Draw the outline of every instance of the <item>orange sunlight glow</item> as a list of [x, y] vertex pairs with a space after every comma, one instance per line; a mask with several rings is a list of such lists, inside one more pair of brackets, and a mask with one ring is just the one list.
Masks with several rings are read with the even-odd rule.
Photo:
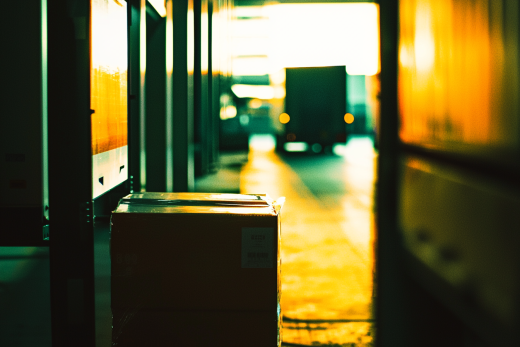
[[377, 4], [371, 3], [349, 3], [345, 4], [284, 4], [267, 6], [271, 25], [271, 49], [269, 55], [272, 71], [286, 67], [337, 66], [345, 65], [347, 72], [352, 75], [373, 75], [378, 73], [380, 68], [379, 55], [379, 8]]

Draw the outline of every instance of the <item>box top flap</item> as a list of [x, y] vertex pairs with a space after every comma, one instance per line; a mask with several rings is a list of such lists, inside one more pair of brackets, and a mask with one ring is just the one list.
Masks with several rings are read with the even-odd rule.
[[159, 193], [147, 192], [133, 194], [123, 197], [114, 213], [189, 213], [246, 214], [277, 215], [279, 210], [277, 210], [268, 194], [228, 194], [206, 193]]

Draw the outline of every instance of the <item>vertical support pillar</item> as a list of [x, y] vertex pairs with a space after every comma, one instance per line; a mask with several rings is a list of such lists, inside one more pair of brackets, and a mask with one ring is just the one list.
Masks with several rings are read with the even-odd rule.
[[166, 88], [165, 92], [166, 104], [165, 138], [166, 138], [165, 144], [166, 148], [165, 158], [166, 192], [173, 192], [174, 176], [174, 162], [173, 125], [173, 68], [174, 64], [173, 49], [173, 0], [166, 0], [166, 32], [165, 36], [166, 64]]
[[129, 53], [128, 64], [128, 111], [129, 133], [128, 142], [130, 186], [132, 192], [137, 192], [141, 191], [140, 128], [140, 105], [141, 95], [140, 56], [141, 46], [140, 42], [141, 10], [141, 0], [128, 0], [128, 49]]
[[174, 176], [173, 185], [174, 191], [181, 192], [190, 191], [194, 191], [194, 151], [193, 147], [194, 95], [194, 7], [193, 0], [173, 1], [173, 28], [174, 33], [173, 38], [173, 108]]
[[147, 162], [146, 155], [146, 90], [146, 72], [147, 64], [146, 57], [147, 59], [146, 21], [146, 0], [141, 0], [139, 8], [140, 15], [139, 30], [139, 44], [140, 48], [139, 57], [139, 71], [140, 75], [139, 92], [139, 171], [140, 191], [145, 191], [147, 179], [146, 174], [146, 166]]
[[52, 333], [52, 342], [54, 347], [69, 346], [95, 346], [93, 233], [92, 218], [92, 166], [90, 92], [90, 37], [89, 32], [90, 10], [88, 1], [72, 1], [58, 0], [48, 2], [48, 110], [49, 132], [49, 188], [50, 216], [52, 220], [50, 242], [51, 307]]
[[210, 146], [209, 103], [209, 51], [208, 4], [208, 0], [200, 0], [194, 2], [195, 38], [194, 93], [194, 103], [195, 157], [195, 176], [205, 175], [208, 171], [208, 167]]
[[381, 109], [379, 143], [379, 154], [377, 196], [377, 226], [377, 299], [376, 303], [377, 333], [376, 338], [377, 346], [409, 346], [408, 335], [406, 328], [407, 311], [404, 292], [405, 286], [404, 272], [401, 265], [403, 253], [397, 222], [397, 187], [399, 152], [398, 141], [398, 107], [397, 103], [398, 43], [399, 4], [395, 1], [385, 0], [380, 2], [381, 69]]
[[166, 128], [166, 80], [166, 19], [159, 16], [149, 4], [146, 13], [146, 60], [147, 64], [146, 71], [146, 89], [145, 93], [146, 105], [145, 138], [146, 150], [146, 190], [151, 191], [162, 192], [166, 191], [166, 134], [164, 129]]
[[208, 70], [208, 91], [209, 99], [208, 103], [209, 113], [209, 121], [208, 119], [210, 138], [211, 141], [209, 145], [210, 149], [208, 154], [209, 172], [214, 171], [216, 168], [218, 160], [219, 148], [219, 106], [220, 102], [219, 79], [219, 65], [218, 42], [215, 42], [218, 32], [218, 28], [216, 28], [219, 22], [217, 21], [219, 7], [218, 6], [218, 1], [213, 0], [209, 0], [208, 5], [208, 35], [209, 39], [208, 50], [209, 59]]

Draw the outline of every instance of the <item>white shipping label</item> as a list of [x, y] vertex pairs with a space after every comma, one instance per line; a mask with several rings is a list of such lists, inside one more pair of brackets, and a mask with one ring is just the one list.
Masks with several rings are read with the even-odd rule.
[[274, 264], [275, 251], [274, 238], [274, 228], [242, 228], [242, 268], [273, 268]]

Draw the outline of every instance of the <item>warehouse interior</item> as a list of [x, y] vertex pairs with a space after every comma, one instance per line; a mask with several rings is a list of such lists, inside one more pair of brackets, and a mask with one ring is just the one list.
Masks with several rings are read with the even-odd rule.
[[[0, 126], [1, 169], [0, 174], [0, 346], [264, 346], [250, 331], [263, 331], [263, 313], [239, 310], [239, 324], [225, 324], [214, 311], [184, 309], [210, 295], [212, 287], [194, 289], [199, 297], [172, 298], [184, 304], [173, 320], [162, 307], [123, 311], [111, 304], [133, 288], [116, 287], [113, 247], [114, 213], [122, 198], [156, 192], [221, 194], [221, 199], [237, 199], [238, 194], [258, 194], [279, 210], [278, 287], [272, 286], [279, 329], [273, 329], [272, 347], [320, 346], [506, 346], [518, 344], [519, 313], [520, 149], [520, 67], [519, 4], [512, 0], [399, 0], [359, 1], [337, 0], [31, 0], [27, 6], [11, 1], [3, 5], [1, 58], [4, 66]], [[152, 274], [143, 288], [159, 287], [163, 282]], [[168, 239], [159, 244], [137, 245], [150, 250], [168, 248]], [[196, 259], [204, 245], [184, 250]], [[183, 286], [185, 279], [161, 272]], [[132, 256], [116, 260], [134, 265]], [[142, 232], [154, 240], [152, 227]], [[266, 323], [274, 327], [274, 314]], [[238, 313], [231, 303], [227, 312]]]

